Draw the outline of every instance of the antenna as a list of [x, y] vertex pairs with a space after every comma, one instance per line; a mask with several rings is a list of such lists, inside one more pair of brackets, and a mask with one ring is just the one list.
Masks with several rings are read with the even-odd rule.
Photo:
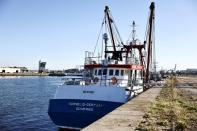
[[133, 21], [132, 24], [132, 37], [133, 43], [135, 41], [136, 31], [135, 26], [136, 28], [135, 21]]

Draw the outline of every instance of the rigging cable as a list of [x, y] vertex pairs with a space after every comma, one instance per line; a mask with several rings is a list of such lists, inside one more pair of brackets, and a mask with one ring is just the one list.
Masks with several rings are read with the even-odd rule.
[[[103, 47], [104, 43], [104, 39], [102, 39], [102, 43], [101, 52], [101, 56], [99, 56], [102, 60], [103, 57], [103, 49], [104, 45]], [[103, 35], [103, 31], [102, 29], [102, 33]]]
[[99, 32], [99, 33], [96, 43], [95, 48], [94, 46], [93, 56], [94, 56], [96, 48], [97, 48], [98, 43], [102, 30], [104, 23], [104, 18]]
[[[147, 43], [143, 43], [146, 45], [144, 45], [144, 49], [146, 53], [144, 61], [145, 63], [145, 68], [147, 68], [147, 61], [148, 57], [147, 59], [148, 55], [147, 57], [148, 49], [147, 51], [148, 47], [147, 49], [148, 45], [147, 44], [148, 36], [149, 35], [147, 35], [149, 31], [149, 18], [148, 16], [147, 21], [145, 34], [144, 39], [144, 41]], [[149, 17], [150, 15], [150, 12], [148, 14]]]
[[[147, 35], [149, 31], [149, 17], [147, 19], [147, 23], [146, 26], [147, 24], [146, 29], [144, 39], [147, 43], [148, 38], [148, 35]], [[150, 16], [150, 12], [149, 11], [148, 16], [149, 16]], [[145, 48], [146, 50], [146, 45], [147, 45], [146, 43]]]
[[117, 41], [123, 45], [124, 46], [122, 39], [118, 30], [115, 22], [113, 17], [111, 13], [110, 14], [111, 18], [113, 19], [113, 23], [116, 31], [119, 39], [120, 39], [120, 42], [117, 40]]

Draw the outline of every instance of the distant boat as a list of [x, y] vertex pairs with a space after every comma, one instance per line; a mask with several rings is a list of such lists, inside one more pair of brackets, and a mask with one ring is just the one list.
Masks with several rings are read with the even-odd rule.
[[51, 72], [50, 71], [49, 76], [65, 76], [65, 73], [61, 72]]
[[83, 76], [83, 73], [65, 73], [66, 76]]
[[71, 75], [73, 76], [66, 76], [60, 80], [63, 80], [65, 82], [62, 84], [67, 85], [80, 85], [80, 83], [83, 79], [83, 77], [81, 76], [75, 76]]
[[[143, 92], [144, 86], [144, 73], [145, 71], [141, 56], [135, 52], [137, 46], [141, 47], [145, 46], [140, 44], [134, 38], [129, 44], [125, 45], [122, 43], [118, 43], [119, 38], [117, 36], [117, 29], [114, 24], [114, 20], [112, 18], [108, 7], [106, 5], [105, 10], [105, 15], [103, 23], [106, 25], [108, 32], [103, 34], [104, 46], [103, 52], [100, 52], [104, 54], [94, 57], [91, 52], [86, 52], [85, 61], [84, 67], [85, 71], [82, 78], [73, 78], [66, 80], [64, 84], [58, 87], [54, 98], [50, 99], [48, 113], [52, 121], [58, 126], [62, 128], [75, 129], [81, 129], [89, 125], [113, 110], [118, 107], [130, 100], [133, 96]], [[112, 43], [108, 42], [108, 37], [109, 35]]]

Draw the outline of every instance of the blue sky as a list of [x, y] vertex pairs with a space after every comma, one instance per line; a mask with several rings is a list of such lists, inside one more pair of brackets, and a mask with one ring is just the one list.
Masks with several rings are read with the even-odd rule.
[[[123, 40], [126, 41], [132, 28], [130, 27], [132, 20], [135, 20], [137, 25], [137, 37], [142, 41], [144, 41], [144, 37], [148, 14], [149, 8], [151, 1], [145, 0], [0, 0], [0, 43], [1, 47], [0, 56], [0, 66], [25, 66], [31, 69], [37, 69], [39, 59], [40, 60], [47, 61], [47, 69], [63, 69], [75, 67], [77, 65], [83, 65], [85, 50], [93, 51], [104, 14], [103, 12], [105, 5], [109, 6]], [[168, 69], [173, 68], [176, 63], [178, 69], [193, 68], [197, 68], [197, 62], [194, 57], [197, 57], [197, 0], [155, 0], [156, 12], [156, 28], [155, 26], [156, 34], [156, 55], [159, 68]]]

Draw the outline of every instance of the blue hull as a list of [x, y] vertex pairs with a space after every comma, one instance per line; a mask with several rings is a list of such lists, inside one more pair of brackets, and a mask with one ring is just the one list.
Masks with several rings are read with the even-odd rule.
[[76, 129], [80, 129], [85, 127], [89, 125], [105, 115], [113, 110], [118, 107], [122, 105], [124, 103], [112, 102], [105, 101], [87, 100], [82, 100], [62, 99], [51, 99], [49, 103], [49, 106], [48, 113], [53, 122], [57, 125], [61, 127], [66, 127]]

